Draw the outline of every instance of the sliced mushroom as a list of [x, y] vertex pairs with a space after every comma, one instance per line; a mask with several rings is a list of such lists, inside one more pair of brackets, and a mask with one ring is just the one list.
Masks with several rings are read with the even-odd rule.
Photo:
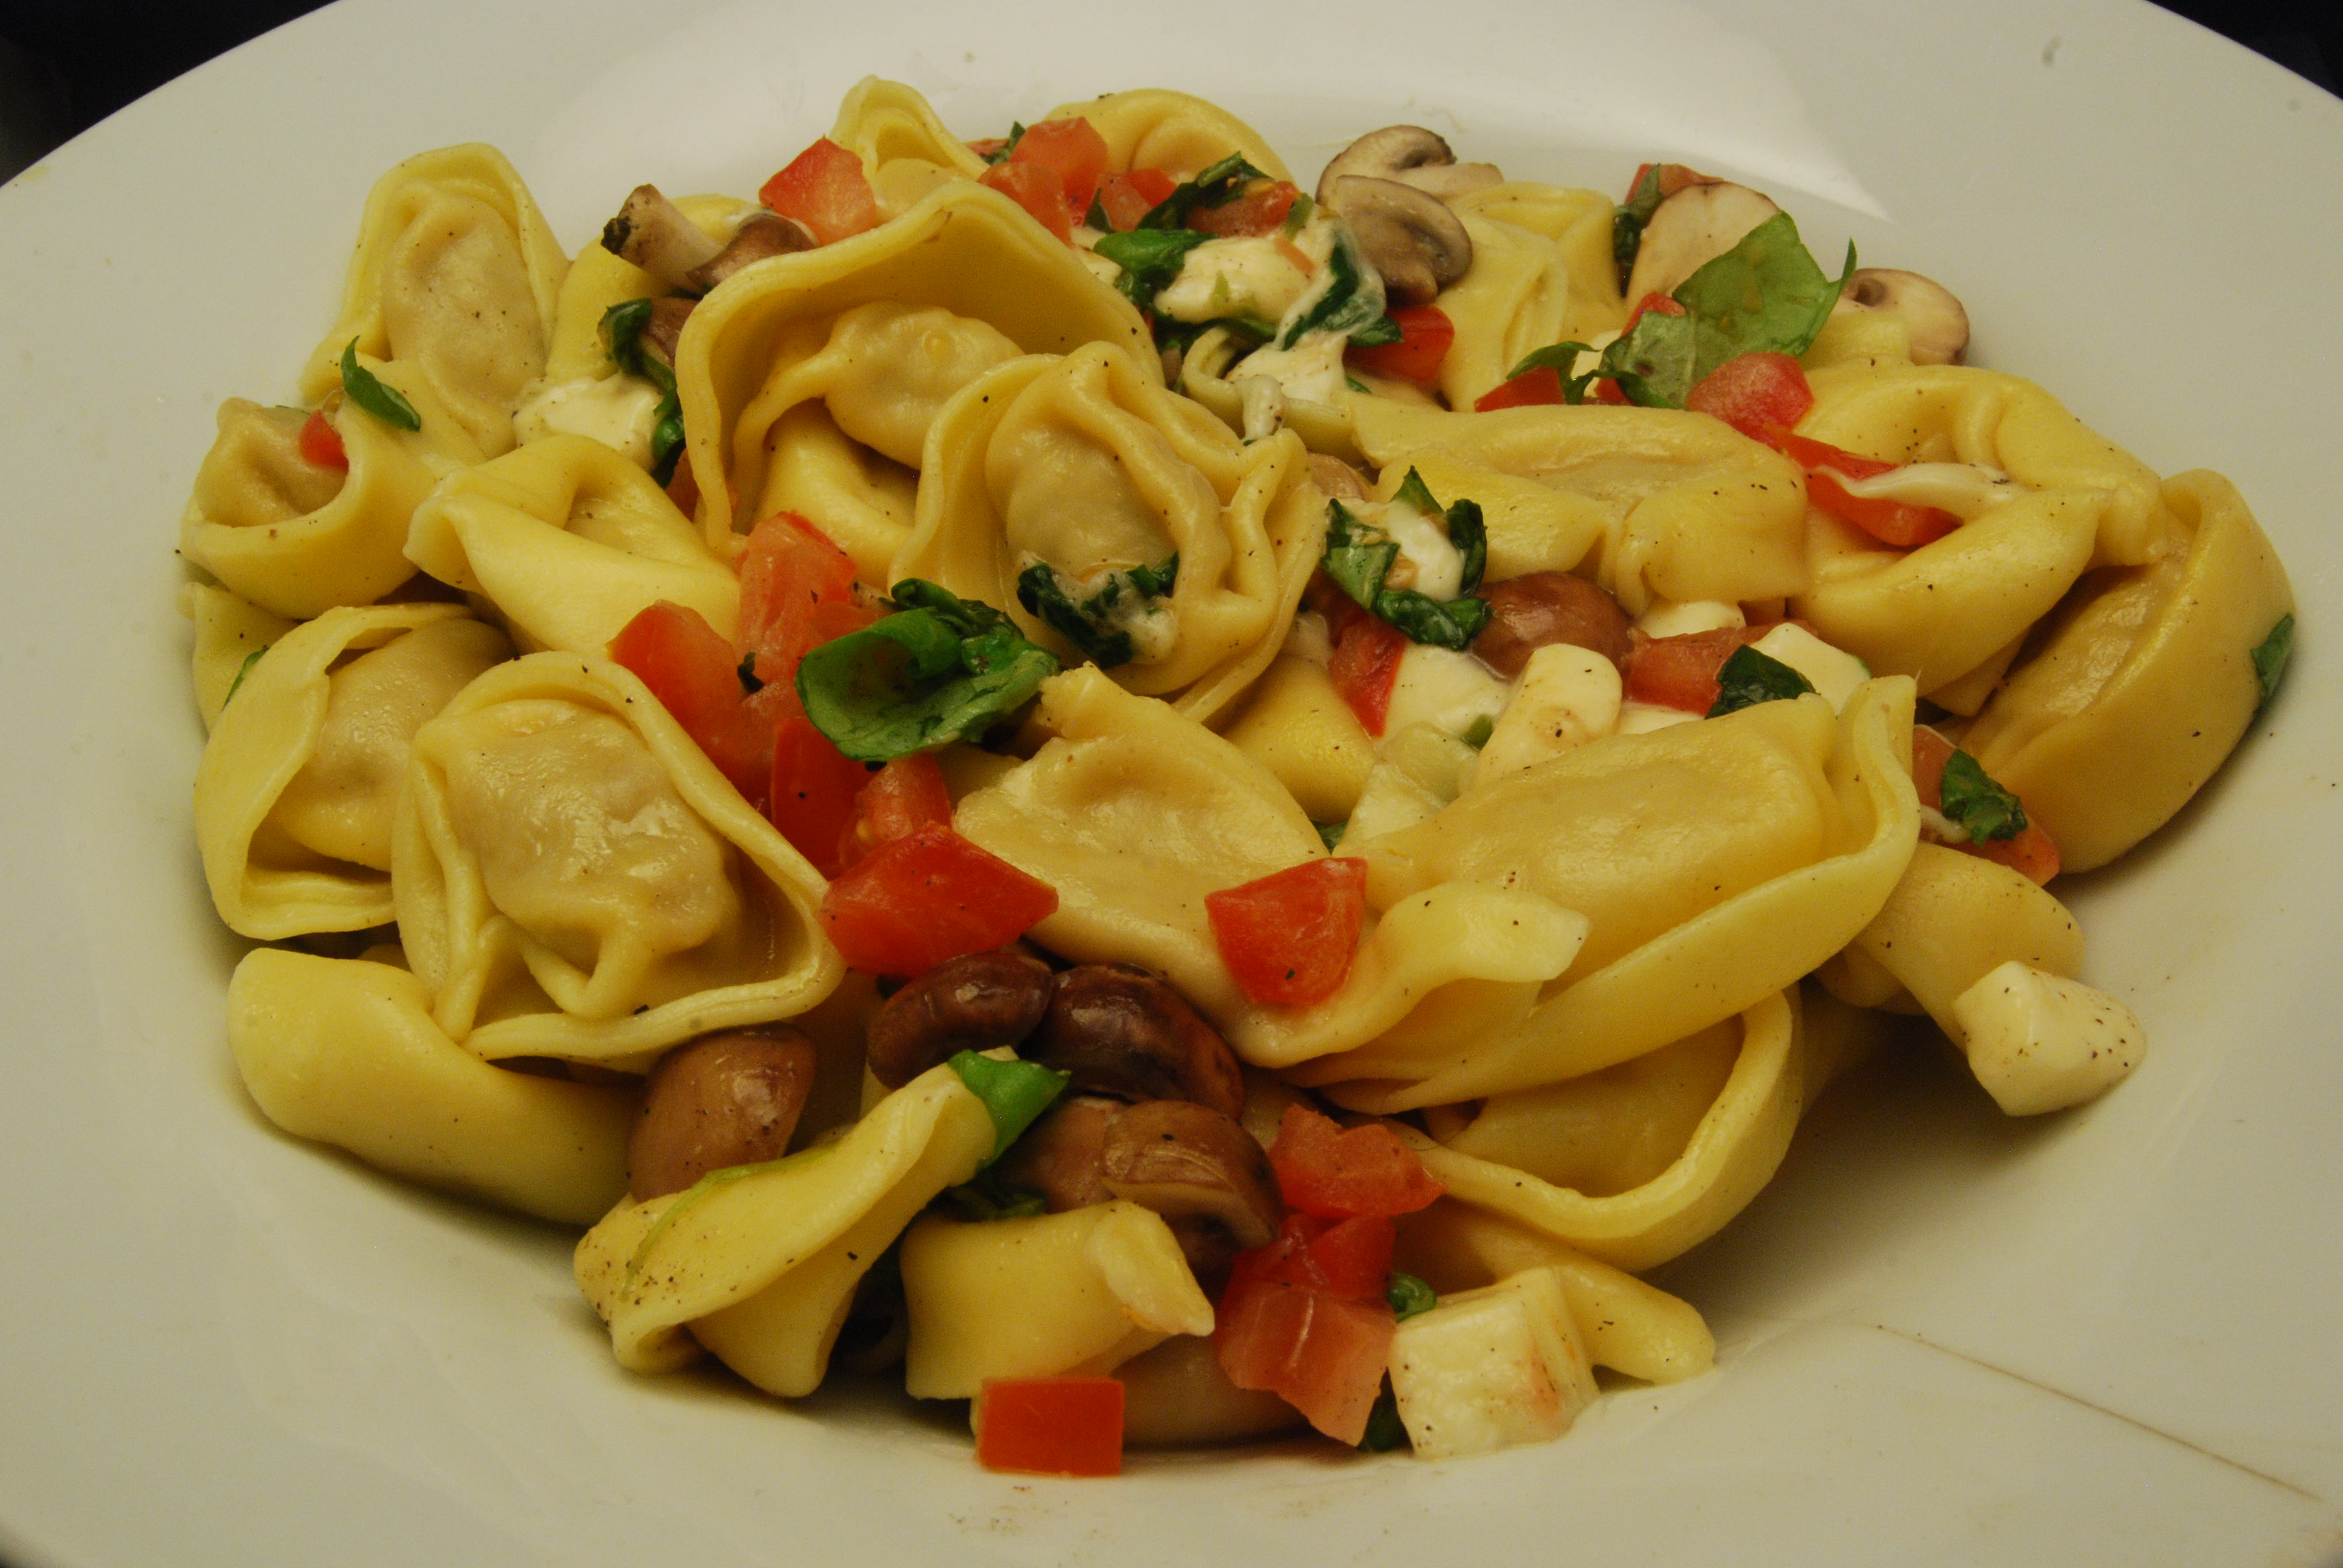
[[760, 210], [748, 216], [719, 255], [685, 274], [685, 286], [704, 294], [743, 267], [775, 256], [795, 253], [818, 247], [820, 242], [806, 226], [795, 220]]
[[1327, 205], [1344, 219], [1362, 253], [1381, 276], [1387, 293], [1396, 304], [1429, 303], [1443, 287], [1463, 278], [1473, 265], [1473, 242], [1460, 219], [1443, 202], [1420, 189], [1388, 179], [1347, 175], [1332, 182]]
[[1081, 965], [1058, 975], [1047, 1012], [1021, 1053], [1028, 1059], [1072, 1074], [1071, 1090], [1135, 1100], [1172, 1099], [1194, 1101], [1232, 1116], [1242, 1108], [1244, 1093], [1241, 1068], [1225, 1040], [1178, 991], [1159, 978], [1133, 965]]
[[1051, 1212], [1062, 1212], [1106, 1201], [1115, 1195], [1106, 1187], [1104, 1150], [1111, 1129], [1126, 1107], [1121, 1101], [1081, 1094], [1062, 1101], [1028, 1129], [994, 1169], [1001, 1184], [1041, 1192]]
[[1720, 181], [1686, 186], [1661, 202], [1644, 228], [1624, 297], [1632, 303], [1654, 292], [1669, 295], [1703, 265], [1733, 247], [1752, 230], [1781, 210], [1765, 196], [1744, 186]]
[[963, 1050], [981, 1050], [1021, 1042], [1042, 1020], [1053, 999], [1053, 975], [1047, 964], [1025, 952], [1003, 949], [965, 955], [932, 968], [899, 989], [878, 1009], [867, 1030], [866, 1049], [870, 1070], [886, 1088], [897, 1089]]
[[1612, 595], [1592, 581], [1570, 573], [1542, 570], [1492, 584], [1483, 594], [1490, 608], [1487, 621], [1470, 647], [1473, 653], [1507, 679], [1518, 676], [1538, 648], [1554, 644], [1571, 644], [1595, 651], [1623, 668], [1631, 648], [1631, 622]]
[[691, 271], [714, 260], [726, 247], [702, 232], [652, 185], [645, 184], [632, 191], [618, 213], [604, 227], [601, 243], [608, 251], [647, 271], [669, 288], [690, 288], [687, 279]]
[[1101, 1153], [1102, 1183], [1113, 1196], [1142, 1204], [1166, 1219], [1199, 1281], [1219, 1280], [1238, 1252], [1269, 1243], [1277, 1234], [1285, 1211], [1274, 1173], [1261, 1145], [1232, 1117], [1192, 1102], [1161, 1100], [1128, 1106], [1107, 1125]]
[[778, 1028], [729, 1031], [705, 1036], [669, 1052], [650, 1073], [628, 1146], [629, 1189], [638, 1202], [689, 1188], [710, 1171], [782, 1157], [811, 1090], [815, 1063], [813, 1042], [794, 1029]]
[[1358, 138], [1327, 165], [1319, 182], [1317, 198], [1322, 204], [1340, 206], [1329, 198], [1336, 182], [1345, 177], [1362, 176], [1403, 183], [1443, 200], [1503, 182], [1503, 174], [1493, 164], [1459, 164], [1446, 141], [1427, 128], [1411, 126], [1395, 126], [1371, 132]]
[[641, 348], [672, 368], [680, 334], [697, 301], [689, 297], [670, 296], [653, 300], [650, 315], [639, 340]]
[[1308, 458], [1308, 470], [1311, 480], [1330, 498], [1363, 501], [1370, 498], [1371, 493], [1363, 477], [1353, 466], [1338, 457], [1314, 453]]
[[1902, 317], [1910, 331], [1912, 358], [1916, 365], [1942, 365], [1960, 362], [1969, 337], [1969, 322], [1961, 302], [1946, 287], [1923, 275], [1899, 269], [1863, 268], [1852, 275], [1833, 312], [1887, 312]]

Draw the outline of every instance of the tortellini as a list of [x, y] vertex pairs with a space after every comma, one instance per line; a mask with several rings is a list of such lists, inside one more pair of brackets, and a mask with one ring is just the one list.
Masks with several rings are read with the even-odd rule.
[[1106, 141], [1111, 169], [1156, 168], [1177, 179], [1186, 179], [1234, 153], [1273, 179], [1292, 177], [1278, 154], [1251, 126], [1215, 104], [1189, 94], [1160, 88], [1141, 88], [1110, 94], [1094, 99], [1059, 106], [1042, 118], [1049, 120], [1080, 118], [1090, 123]]
[[1523, 183], [1505, 183], [1463, 194], [1452, 201], [1473, 243], [1473, 266], [1463, 278], [1442, 292], [1437, 303], [1455, 326], [1456, 338], [1440, 369], [1439, 388], [1452, 408], [1464, 409], [1504, 380], [1525, 355], [1554, 343], [1589, 340], [1618, 330], [1625, 317], [1613, 251], [1613, 202], [1602, 193]]
[[813, 925], [820, 879], [765, 819], [748, 806], [634, 675], [604, 659], [547, 651], [500, 667], [476, 681], [417, 736], [393, 851], [397, 918], [412, 967], [432, 992], [440, 1027], [483, 1057], [537, 1055], [628, 1063], [699, 1034], [788, 1018], [816, 1004], [839, 983], [840, 960]]

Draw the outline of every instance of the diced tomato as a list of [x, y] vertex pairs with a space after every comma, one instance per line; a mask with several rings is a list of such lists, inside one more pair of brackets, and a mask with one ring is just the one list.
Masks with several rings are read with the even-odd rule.
[[761, 808], [770, 789], [774, 757], [770, 724], [746, 707], [739, 669], [741, 656], [696, 610], [662, 599], [639, 613], [608, 645], [609, 657], [641, 678], [669, 713], [745, 798]]
[[1018, 204], [1060, 240], [1071, 242], [1072, 227], [1076, 218], [1067, 204], [1059, 175], [1041, 165], [1011, 161], [991, 166], [980, 178], [980, 183], [1006, 196]]
[[1780, 429], [1772, 432], [1771, 442], [1807, 470], [1808, 498], [1818, 509], [1852, 524], [1886, 544], [1904, 548], [1922, 545], [1950, 533], [1960, 526], [1960, 519], [1949, 512], [1886, 499], [1855, 496], [1840, 486], [1839, 477], [1864, 479], [1888, 473], [1900, 465], [1860, 456], [1821, 441]]
[[1387, 1285], [1396, 1238], [1395, 1225], [1388, 1216], [1360, 1216], [1342, 1219], [1289, 1212], [1275, 1241], [1238, 1255], [1232, 1268], [1231, 1285], [1269, 1280], [1323, 1290], [1362, 1301], [1381, 1298]]
[[1623, 337], [1633, 331], [1644, 315], [1652, 314], [1679, 317], [1686, 313], [1684, 306], [1671, 297], [1657, 291], [1648, 291], [1637, 303], [1629, 315], [1621, 331]]
[[797, 664], [810, 648], [828, 639], [815, 623], [823, 606], [853, 606], [853, 560], [806, 518], [782, 511], [762, 520], [750, 534], [738, 563], [741, 583], [740, 644], [756, 657], [756, 675], [769, 685], [793, 683]]
[[1220, 955], [1244, 992], [1256, 1002], [1308, 1007], [1332, 995], [1342, 985], [1357, 947], [1364, 914], [1366, 862], [1357, 859], [1331, 858], [1305, 862], [1245, 884], [1208, 893], [1204, 901]]
[[1559, 370], [1553, 367], [1539, 367], [1502, 383], [1474, 401], [1474, 410], [1483, 412], [1518, 407], [1562, 405], [1565, 399]]
[[877, 226], [881, 219], [876, 197], [859, 156], [829, 139], [819, 139], [763, 185], [759, 200], [769, 209], [803, 224], [821, 244], [828, 245]]
[[989, 137], [965, 143], [970, 151], [980, 158], [990, 160], [1009, 146], [1008, 137]]
[[1113, 231], [1131, 232], [1147, 213], [1170, 196], [1177, 184], [1167, 173], [1156, 168], [1140, 168], [1108, 177], [1100, 189], [1098, 200]]
[[1719, 696], [1718, 671], [1734, 651], [1773, 629], [1768, 626], [1755, 626], [1650, 639], [1636, 633], [1627, 668], [1624, 696], [1632, 700], [1664, 706], [1706, 715]]
[[867, 773], [834, 848], [840, 866], [853, 866], [881, 845], [908, 836], [922, 826], [950, 824], [953, 808], [940, 767], [931, 753], [918, 753], [890, 760], [875, 775]]
[[1006, 162], [1012, 165], [1030, 165], [1048, 171], [1060, 180], [1064, 203], [1078, 220], [1086, 213], [1106, 174], [1110, 156], [1108, 146], [1098, 130], [1086, 120], [1073, 118], [1041, 122], [1027, 128]]
[[[1456, 334], [1453, 320], [1434, 305], [1403, 307], [1388, 313], [1403, 334], [1397, 342], [1349, 349], [1350, 363], [1371, 373], [1427, 385], [1434, 382]], [[1559, 377], [1554, 383], [1559, 401]]]
[[1296, 1407], [1319, 1432], [1353, 1446], [1362, 1438], [1387, 1369], [1396, 1322], [1393, 1309], [1383, 1300], [1363, 1301], [1276, 1279], [1231, 1284], [1218, 1306], [1214, 1336], [1216, 1352], [1225, 1372], [1238, 1388], [1272, 1391]]
[[918, 975], [952, 957], [1003, 946], [1056, 910], [1059, 899], [1054, 890], [957, 834], [950, 827], [930, 824], [878, 848], [830, 884], [821, 910], [825, 927], [849, 966], [875, 975]]
[[297, 442], [302, 458], [314, 466], [347, 470], [348, 464], [346, 449], [337, 431], [320, 409], [309, 413], [298, 432]]
[[1258, 185], [1234, 199], [1217, 207], [1198, 207], [1189, 216], [1189, 225], [1198, 231], [1213, 236], [1240, 236], [1270, 235], [1282, 226], [1300, 193], [1291, 182], [1277, 181]]
[[687, 454], [677, 461], [666, 491], [669, 499], [687, 518], [695, 518], [700, 497], [696, 474]]
[[1374, 1122], [1346, 1130], [1324, 1115], [1299, 1103], [1287, 1107], [1269, 1152], [1288, 1207], [1305, 1214], [1340, 1218], [1364, 1216], [1390, 1217], [1420, 1211], [1439, 1197], [1446, 1188], [1425, 1171], [1418, 1156], [1388, 1128]]
[[1125, 1385], [1114, 1377], [1062, 1377], [984, 1380], [974, 1410], [977, 1462], [990, 1470], [1070, 1476], [1099, 1476], [1120, 1474], [1124, 1431]]
[[873, 779], [865, 765], [846, 757], [802, 715], [791, 714], [776, 726], [768, 818], [782, 834], [825, 878], [836, 878], [844, 867], [843, 843], [854, 817], [857, 799]]
[[[2028, 826], [2008, 840], [1966, 841], [1948, 846], [2016, 869], [2038, 884], [2045, 884], [2058, 873], [2061, 859], [2054, 839], [2029, 817]], [[1931, 727], [1918, 726], [1913, 731], [1913, 779], [1920, 805], [1940, 812], [1942, 805], [1941, 787], [1943, 771], [1956, 748]]]
[[1372, 736], [1383, 735], [1402, 657], [1409, 644], [1404, 634], [1381, 618], [1362, 611], [1340, 630], [1327, 668], [1333, 686]]
[[1685, 408], [1716, 417], [1755, 441], [1769, 442], [1776, 431], [1795, 426], [1812, 407], [1815, 399], [1797, 361], [1790, 355], [1771, 352], [1741, 354], [1720, 366], [1694, 386], [1685, 398]]

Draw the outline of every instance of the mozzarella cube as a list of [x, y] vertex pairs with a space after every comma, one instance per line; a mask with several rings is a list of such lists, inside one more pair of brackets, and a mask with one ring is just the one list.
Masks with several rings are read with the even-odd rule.
[[1750, 645], [1759, 652], [1799, 672], [1836, 709], [1843, 709], [1847, 700], [1872, 675], [1864, 661], [1830, 645], [1797, 625], [1785, 621]]
[[1399, 1412], [1418, 1458], [1451, 1458], [1560, 1437], [1598, 1392], [1582, 1333], [1568, 1310], [1559, 1270], [1546, 1267], [1524, 1271], [1489, 1287], [1444, 1296], [1433, 1309], [1399, 1324], [1393, 1342], [1389, 1371]]
[[2130, 1073], [2146, 1052], [2145, 1034], [2137, 1017], [2124, 1003], [2095, 989], [2014, 960], [2002, 963], [1955, 999], [1950, 1007], [1974, 1075], [2007, 1114], [2026, 1115], [2061, 1109], [2094, 1099]]
[[1604, 655], [1570, 644], [1555, 644], [1535, 649], [1523, 671], [1520, 686], [1496, 722], [1482, 750], [1473, 779], [1483, 781], [1520, 770], [1617, 729], [1624, 689], [1617, 667]]
[[1403, 653], [1386, 714], [1386, 734], [1395, 736], [1416, 723], [1429, 723], [1448, 735], [1462, 738], [1483, 717], [1493, 725], [1512, 696], [1512, 686], [1469, 654], [1426, 644], [1411, 644]]
[[573, 434], [598, 440], [646, 468], [651, 467], [653, 437], [663, 396], [656, 386], [641, 377], [619, 372], [607, 377], [546, 385], [534, 391], [515, 414], [515, 437], [524, 444], [557, 434]]
[[1310, 277], [1269, 236], [1233, 236], [1209, 239], [1187, 253], [1178, 276], [1157, 294], [1153, 307], [1158, 315], [1197, 325], [1223, 317], [1244, 317], [1272, 323], [1279, 321], [1310, 285]]
[[1722, 601], [1675, 601], [1657, 600], [1634, 623], [1647, 637], [1656, 638], [1745, 627], [1747, 620], [1737, 604]]

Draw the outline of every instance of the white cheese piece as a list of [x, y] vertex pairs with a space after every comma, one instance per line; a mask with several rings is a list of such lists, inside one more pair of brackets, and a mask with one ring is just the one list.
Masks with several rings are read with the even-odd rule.
[[1621, 734], [1641, 734], [1702, 719], [1703, 715], [1669, 706], [1630, 700], [1622, 703], [1615, 732]]
[[2145, 1053], [2146, 1037], [2137, 1016], [2123, 1003], [2096, 989], [2013, 960], [1999, 965], [1954, 1000], [1950, 1008], [1974, 1074], [2006, 1114], [2026, 1115], [2061, 1109], [2096, 1098], [2131, 1072]]
[[[1344, 829], [1343, 846], [1353, 846], [1386, 832], [1401, 830], [1429, 819], [1447, 803], [1393, 764], [1379, 760], [1372, 769]], [[1348, 847], [1337, 852], [1349, 853]]]
[[588, 378], [544, 386], [527, 399], [515, 414], [515, 437], [523, 444], [560, 432], [598, 439], [649, 470], [652, 463], [651, 443], [662, 393], [647, 379], [623, 372], [598, 378]]
[[1243, 427], [1242, 438], [1248, 445], [1275, 435], [1282, 426], [1286, 410], [1286, 397], [1282, 387], [1272, 377], [1261, 375], [1244, 377], [1234, 384], [1240, 395]]
[[1869, 668], [1860, 659], [1832, 646], [1794, 623], [1784, 622], [1748, 646], [1802, 674], [1835, 709], [1843, 709], [1848, 699], [1871, 677]]
[[1745, 627], [1745, 616], [1736, 604], [1721, 601], [1694, 601], [1674, 602], [1658, 599], [1636, 620], [1635, 627], [1648, 637], [1656, 638]]
[[1450, 540], [1444, 520], [1428, 518], [1413, 507], [1394, 500], [1376, 508], [1364, 506], [1353, 508], [1378, 527], [1398, 546], [1400, 554], [1384, 583], [1387, 588], [1411, 589], [1440, 602], [1454, 598], [1463, 591], [1463, 555]]
[[1309, 333], [1291, 350], [1263, 346], [1239, 362], [1226, 373], [1231, 380], [1259, 376], [1272, 378], [1281, 386], [1288, 397], [1330, 405], [1336, 403], [1348, 386], [1342, 356], [1348, 342], [1346, 335], [1332, 333]]
[[1398, 1325], [1392, 1345], [1390, 1372], [1399, 1413], [1419, 1459], [1445, 1459], [1559, 1438], [1598, 1393], [1582, 1333], [1569, 1312], [1558, 1269], [1526, 1270], [1492, 1286], [1443, 1297], [1435, 1307]]
[[1483, 747], [1473, 779], [1477, 783], [1516, 771], [1616, 730], [1622, 705], [1622, 681], [1616, 666], [1605, 656], [1571, 644], [1554, 644], [1536, 649], [1524, 668], [1519, 685]]
[[1153, 306], [1157, 314], [1185, 322], [1202, 323], [1225, 317], [1246, 317], [1267, 322], [1279, 322], [1310, 286], [1310, 276], [1269, 236], [1232, 236], [1207, 240], [1188, 253], [1176, 277], [1158, 293]]
[[1331, 659], [1332, 642], [1325, 618], [1316, 612], [1305, 610], [1296, 614], [1290, 625], [1281, 651], [1324, 668]]
[[1395, 736], [1413, 724], [1428, 723], [1450, 736], [1462, 738], [1484, 717], [1493, 725], [1510, 699], [1512, 687], [1470, 654], [1413, 642], [1403, 653], [1386, 716], [1386, 736]]
[[1985, 465], [1941, 462], [1906, 464], [1869, 478], [1853, 479], [1833, 475], [1841, 487], [1854, 497], [1891, 500], [1911, 506], [1935, 508], [1970, 521], [2026, 491], [2008, 474]]

